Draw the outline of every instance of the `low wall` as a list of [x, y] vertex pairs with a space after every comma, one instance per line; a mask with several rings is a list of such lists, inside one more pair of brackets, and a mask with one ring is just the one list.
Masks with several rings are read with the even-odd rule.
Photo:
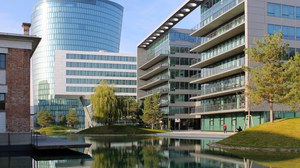
[[31, 132], [25, 133], [0, 133], [0, 146], [8, 146], [25, 145], [31, 145], [32, 143], [32, 134]]

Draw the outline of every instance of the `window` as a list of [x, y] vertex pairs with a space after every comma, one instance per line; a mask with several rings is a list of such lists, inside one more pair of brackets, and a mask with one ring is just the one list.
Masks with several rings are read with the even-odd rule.
[[300, 28], [296, 28], [296, 40], [300, 40]]
[[2, 94], [1, 92], [0, 97], [0, 110], [5, 110], [5, 94]]
[[0, 69], [5, 69], [6, 67], [6, 54], [0, 53]]
[[295, 8], [293, 6], [283, 5], [282, 6], [282, 16], [283, 18], [287, 18], [294, 19], [295, 17]]
[[300, 7], [296, 7], [296, 19], [299, 20], [300, 20]]
[[269, 16], [273, 16], [280, 17], [281, 15], [281, 5], [280, 4], [268, 3], [268, 14]]

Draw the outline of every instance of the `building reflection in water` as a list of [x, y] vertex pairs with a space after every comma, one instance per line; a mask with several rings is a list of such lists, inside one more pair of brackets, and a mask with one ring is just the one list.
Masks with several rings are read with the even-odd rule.
[[58, 151], [37, 152], [0, 154], [0, 167], [15, 168], [23, 167], [30, 168], [62, 168], [66, 167], [71, 168], [145, 168], [230, 168], [261, 168], [265, 167], [246, 159], [236, 157], [222, 150], [210, 148], [206, 145], [217, 140], [209, 140], [205, 139], [201, 140], [176, 139], [152, 137], [84, 137], [85, 141], [93, 145], [87, 150], [81, 152], [87, 153], [83, 155], [78, 152], [62, 151], [56, 152]]

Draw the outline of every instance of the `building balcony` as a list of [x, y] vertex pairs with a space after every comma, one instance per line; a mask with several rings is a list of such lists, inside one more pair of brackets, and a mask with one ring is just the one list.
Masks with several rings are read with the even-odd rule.
[[244, 8], [245, 5], [244, 0], [235, 0], [233, 1], [222, 8], [216, 11], [212, 14], [209, 21], [207, 20], [205, 20], [198, 25], [194, 28], [195, 31], [190, 35], [194, 36], [202, 36], [202, 37], [208, 34], [213, 30], [214, 30], [228, 22], [232, 19], [243, 13], [244, 13], [245, 7]]
[[151, 96], [155, 93], [157, 93], [161, 95], [164, 95], [169, 93], [169, 88], [159, 88], [161, 89], [156, 89], [149, 91], [147, 91], [146, 95], [139, 98], [141, 100], [142, 100], [150, 96]]
[[160, 107], [164, 107], [169, 106], [169, 100], [160, 100]]
[[196, 112], [191, 115], [195, 115], [200, 114], [202, 115], [207, 114], [219, 114], [224, 113], [241, 112], [245, 112], [245, 107], [244, 103], [240, 103], [234, 102], [235, 103], [230, 103], [214, 105], [204, 105], [196, 106], [195, 111]]
[[226, 31], [223, 32], [223, 33], [216, 36], [205, 38], [204, 37], [203, 43], [196, 47], [191, 50], [193, 52], [202, 52], [217, 45], [218, 44], [231, 38], [240, 34], [245, 31], [245, 21], [241, 22], [241, 23], [231, 28]]
[[240, 67], [233, 68], [216, 74], [206, 77], [202, 78], [201, 78], [190, 82], [193, 84], [198, 84], [207, 83], [207, 82], [216, 80], [222, 78], [230, 76], [236, 74], [244, 72], [242, 66], [238, 66]]
[[157, 63], [167, 58], [170, 52], [166, 50], [162, 51], [159, 51], [153, 54], [148, 55], [147, 59], [146, 57], [145, 59], [145, 63], [139, 67], [139, 69], [146, 70]]
[[195, 102], [184, 102], [172, 101], [171, 99], [170, 105], [169, 103], [170, 107], [195, 107]]
[[160, 76], [150, 80], [151, 81], [145, 81], [148, 82], [144, 85], [138, 88], [141, 90], [148, 90], [153, 87], [164, 83], [169, 81], [169, 76], [167, 75], [163, 75], [165, 76]]
[[163, 63], [161, 64], [160, 64], [147, 70], [145, 74], [139, 77], [139, 79], [144, 80], [146, 80], [157, 74], [161, 72], [163, 72], [163, 71], [168, 69], [169, 65], [168, 63]]
[[236, 46], [218, 54], [210, 58], [203, 60], [199, 58], [197, 59], [195, 59], [191, 62], [193, 63], [195, 63], [190, 66], [192, 68], [202, 68], [211, 64], [218, 62], [222, 60], [238, 54], [244, 52], [245, 46], [245, 44], [243, 43], [241, 44]]
[[218, 91], [213, 93], [205, 94], [202, 93], [197, 95], [198, 96], [192, 97], [191, 96], [191, 100], [199, 100], [211, 98], [224, 96], [227, 95], [239, 93], [244, 92], [245, 88], [246, 87], [237, 87], [239, 86], [235, 87], [230, 89]]

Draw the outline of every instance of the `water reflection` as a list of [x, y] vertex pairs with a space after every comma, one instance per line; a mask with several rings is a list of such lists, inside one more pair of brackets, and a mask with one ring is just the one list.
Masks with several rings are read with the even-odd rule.
[[277, 167], [300, 167], [300, 154], [267, 153], [255, 152], [227, 151], [207, 147], [207, 144], [218, 140], [201, 139], [203, 140], [177, 139], [153, 137], [125, 137], [121, 136], [119, 137], [68, 137], [74, 140], [81, 140], [93, 144], [90, 148], [83, 151], [86, 155], [73, 151], [65, 151], [27, 152], [23, 153], [17, 152], [5, 153], [0, 151], [0, 167], [7, 168], [66, 168], [127, 168], [254, 168]]
[[94, 159], [92, 166], [94, 168], [107, 168], [116, 167], [133, 168], [137, 167], [154, 168], [196, 168], [201, 167], [208, 168], [240, 168], [263, 167], [253, 162], [236, 157], [229, 153], [222, 150], [210, 148], [206, 144], [217, 141], [215, 140], [196, 140], [180, 139], [139, 137], [142, 139], [136, 139], [131, 141], [125, 137], [118, 137], [123, 139], [120, 141], [113, 137], [91, 137], [86, 139], [86, 141], [93, 144], [91, 147], [90, 152]]

